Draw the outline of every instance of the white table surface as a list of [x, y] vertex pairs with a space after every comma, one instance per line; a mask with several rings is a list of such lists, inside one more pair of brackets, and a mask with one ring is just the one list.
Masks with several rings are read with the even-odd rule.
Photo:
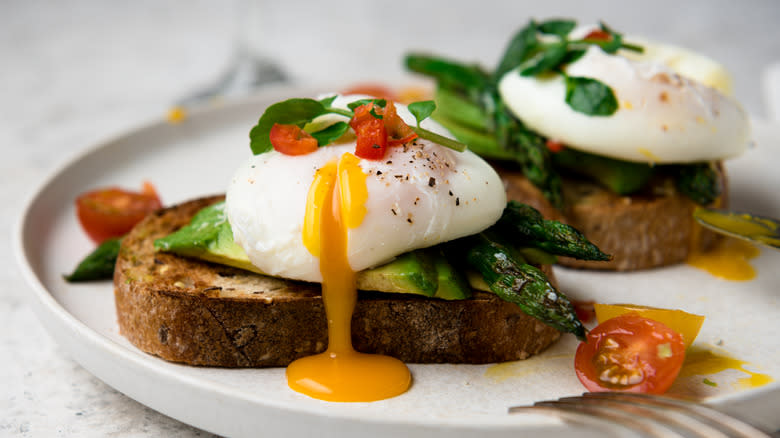
[[[88, 373], [52, 341], [26, 303], [29, 289], [19, 273], [12, 249], [12, 228], [26, 199], [48, 173], [81, 150], [163, 116], [174, 101], [216, 78], [228, 63], [234, 26], [233, 14], [228, 2], [148, 0], [128, 2], [6, 0], [0, 3], [0, 231], [0, 390], [0, 436], [152, 436], [185, 437], [210, 435], [156, 412], [119, 393]], [[615, 29], [693, 48], [723, 62], [733, 73], [736, 94], [754, 117], [763, 118], [780, 113], [765, 100], [769, 65], [780, 61], [780, 3], [775, 0], [749, 1], [658, 1], [637, 3], [597, 1], [538, 2], [506, 1], [455, 2], [447, 1], [346, 2], [307, 2], [287, 0], [284, 6], [271, 3], [261, 6], [267, 13], [262, 25], [264, 50], [280, 62], [298, 83], [346, 82], [375, 79], [397, 84], [407, 80], [399, 60], [406, 49], [420, 49], [494, 65], [509, 36], [530, 17], [571, 16], [589, 23], [602, 18]], [[769, 85], [776, 95], [780, 86]]]

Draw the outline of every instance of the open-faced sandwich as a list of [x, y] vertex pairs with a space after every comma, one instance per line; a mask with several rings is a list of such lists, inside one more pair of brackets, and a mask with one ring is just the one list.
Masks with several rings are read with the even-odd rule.
[[691, 216], [696, 205], [726, 207], [726, 182], [722, 160], [739, 154], [747, 147], [750, 128], [747, 115], [735, 100], [727, 95], [730, 89], [727, 72], [720, 65], [701, 56], [669, 46], [627, 43], [621, 34], [604, 25], [578, 28], [573, 20], [552, 20], [539, 23], [532, 21], [514, 36], [495, 70], [421, 54], [409, 54], [405, 61], [409, 69], [436, 79], [437, 112], [432, 116], [480, 155], [499, 163], [501, 176], [507, 182], [509, 197], [535, 206], [548, 217], [559, 219], [572, 225], [614, 258], [607, 263], [560, 258], [560, 264], [598, 269], [635, 270], [683, 262], [691, 253], [709, 248], [717, 236], [699, 227]]
[[582, 339], [587, 333], [568, 298], [556, 288], [549, 265], [558, 256], [602, 260], [609, 258], [570, 226], [544, 219], [534, 208], [507, 200], [504, 184], [490, 165], [457, 141], [427, 116], [436, 108], [433, 102], [419, 102], [405, 107], [386, 100], [333, 95], [319, 99], [291, 99], [269, 106], [250, 134], [253, 154], [237, 170], [224, 195], [202, 198], [154, 211], [122, 237], [113, 273], [119, 331], [141, 350], [171, 361], [203, 366], [242, 367], [286, 366], [289, 385], [296, 390], [324, 400], [361, 401], [383, 399], [406, 391], [411, 377], [404, 363], [486, 363], [522, 359], [540, 352], [567, 331]]

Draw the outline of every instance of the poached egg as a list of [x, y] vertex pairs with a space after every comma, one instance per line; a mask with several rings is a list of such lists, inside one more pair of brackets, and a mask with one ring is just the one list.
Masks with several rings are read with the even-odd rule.
[[612, 89], [620, 106], [611, 116], [599, 117], [576, 112], [565, 103], [566, 87], [564, 78], [558, 73], [536, 77], [525, 77], [514, 71], [507, 73], [499, 82], [499, 93], [509, 109], [531, 129], [546, 137], [582, 151], [622, 160], [654, 164], [685, 163], [725, 159], [741, 154], [748, 145], [750, 132], [748, 117], [737, 101], [715, 88], [703, 84], [700, 80], [726, 91], [730, 89], [730, 82], [724, 69], [709, 59], [669, 46], [648, 45], [645, 55], [608, 54], [596, 46], [590, 46], [582, 57], [564, 68], [566, 75], [597, 79]]
[[[468, 151], [457, 153], [432, 142], [419, 139], [389, 149], [382, 160], [363, 160], [352, 154], [356, 145], [353, 135], [338, 145], [322, 147], [307, 155], [289, 156], [273, 151], [252, 157], [238, 169], [227, 191], [226, 210], [237, 243], [243, 247], [252, 263], [264, 272], [282, 277], [322, 283], [322, 299], [328, 322], [328, 346], [325, 352], [295, 360], [286, 369], [287, 383], [293, 390], [320, 400], [350, 402], [368, 402], [396, 396], [406, 391], [411, 383], [411, 373], [401, 361], [391, 357], [356, 352], [351, 343], [351, 319], [357, 296], [355, 272], [387, 261], [404, 252], [477, 233], [495, 223], [500, 217], [506, 204], [504, 188], [496, 172], [478, 156]], [[415, 118], [404, 107], [397, 107], [398, 114], [410, 125]], [[358, 97], [339, 97], [332, 104], [343, 108]], [[339, 118], [328, 116], [314, 122], [326, 124]], [[442, 132], [443, 128], [428, 122], [426, 128]]]
[[[316, 229], [307, 231], [303, 221], [314, 205], [308, 194], [316, 175], [325, 171], [328, 163], [338, 159], [349, 178], [342, 179], [342, 190], [351, 193], [344, 200], [362, 198], [346, 208], [346, 219], [356, 224], [348, 229], [348, 258], [351, 268], [356, 271], [383, 264], [408, 251], [474, 234], [497, 222], [507, 204], [503, 183], [490, 165], [470, 151], [460, 153], [426, 140], [417, 139], [402, 146], [388, 148], [388, 152], [382, 160], [365, 160], [354, 157], [355, 143], [354, 137], [345, 142], [320, 148], [311, 154], [290, 157], [274, 150], [251, 157], [237, 170], [227, 190], [226, 211], [237, 243], [243, 247], [252, 263], [266, 274], [292, 279], [316, 282], [322, 281], [316, 247]], [[398, 114], [409, 124], [417, 123], [405, 107], [397, 105]], [[334, 104], [346, 109], [346, 104], [363, 96], [338, 97]], [[442, 133], [447, 131], [435, 122], [425, 120], [422, 127]], [[335, 121], [339, 116], [328, 115]]]

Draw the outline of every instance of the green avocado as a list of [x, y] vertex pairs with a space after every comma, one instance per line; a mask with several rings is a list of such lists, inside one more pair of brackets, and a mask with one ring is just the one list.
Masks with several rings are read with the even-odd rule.
[[472, 290], [465, 276], [458, 271], [448, 260], [443, 251], [436, 246], [425, 251], [432, 254], [438, 278], [438, 288], [434, 296], [437, 298], [447, 300], [458, 300], [470, 298]]
[[[416, 250], [401, 255], [384, 265], [358, 272], [357, 277], [358, 289], [397, 293], [406, 293], [446, 299], [459, 299], [467, 297], [470, 291], [464, 281], [456, 279], [456, 273], [443, 257], [437, 258], [433, 252], [426, 250]], [[258, 268], [252, 265], [243, 249], [234, 242], [231, 228], [224, 211], [224, 201], [205, 208], [196, 214], [188, 225], [165, 237], [156, 240], [154, 244], [156, 250], [168, 252], [235, 267], [262, 274]]]

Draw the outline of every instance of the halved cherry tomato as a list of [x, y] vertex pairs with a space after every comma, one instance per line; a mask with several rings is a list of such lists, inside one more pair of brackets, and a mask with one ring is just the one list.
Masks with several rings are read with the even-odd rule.
[[590, 32], [586, 35], [584, 39], [589, 40], [605, 41], [609, 41], [613, 38], [609, 33], [601, 29], [597, 29]]
[[392, 101], [388, 101], [383, 113], [383, 119], [388, 136], [388, 146], [398, 146], [409, 142], [417, 138], [417, 134], [403, 120], [397, 113], [395, 106]]
[[96, 190], [84, 193], [76, 199], [77, 216], [84, 230], [94, 242], [100, 243], [109, 238], [121, 236], [125, 234], [148, 214], [162, 207], [158, 194], [152, 184], [145, 182], [141, 192], [134, 192], [115, 187]]
[[580, 343], [575, 356], [575, 371], [580, 381], [590, 391], [617, 391], [662, 394], [671, 386], [679, 372], [685, 357], [685, 345], [681, 335], [659, 322], [644, 318], [634, 313], [629, 313], [605, 321], [589, 332], [586, 342]]
[[354, 117], [350, 120], [350, 124], [357, 136], [357, 145], [355, 154], [361, 158], [377, 160], [383, 158], [387, 146], [398, 146], [413, 140], [417, 135], [397, 114], [394, 103], [389, 100], [383, 108], [371, 103], [362, 105], [354, 110]]
[[546, 146], [552, 153], [556, 153], [560, 152], [565, 149], [565, 148], [564, 144], [558, 141], [549, 139], [546, 142]]
[[383, 158], [387, 147], [387, 132], [382, 114], [382, 108], [377, 107], [372, 103], [358, 106], [354, 111], [354, 116], [350, 121], [350, 125], [356, 133], [356, 143], [355, 155], [361, 158], [375, 160]]
[[287, 155], [304, 155], [316, 151], [318, 147], [318, 143], [316, 139], [296, 125], [278, 124], [272, 126], [269, 135], [269, 139], [275, 150]]
[[387, 146], [387, 133], [384, 124], [381, 119], [372, 118], [358, 125], [356, 129], [356, 144], [355, 155], [361, 158], [374, 160], [378, 160], [384, 157]]

